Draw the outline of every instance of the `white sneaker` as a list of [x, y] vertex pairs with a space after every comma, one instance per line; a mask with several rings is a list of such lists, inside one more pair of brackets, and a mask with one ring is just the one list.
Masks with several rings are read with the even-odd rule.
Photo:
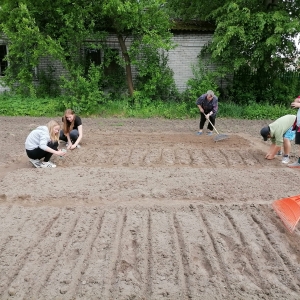
[[288, 167], [293, 168], [300, 168], [300, 163], [297, 161], [293, 163], [288, 165]]
[[42, 162], [41, 164], [41, 168], [54, 168], [57, 166], [55, 164], [50, 161], [46, 162]]
[[284, 156], [282, 159], [282, 163], [286, 164], [289, 163], [290, 159], [289, 156]]
[[40, 168], [42, 163], [40, 160], [36, 159], [30, 159], [29, 161], [32, 163], [35, 168]]

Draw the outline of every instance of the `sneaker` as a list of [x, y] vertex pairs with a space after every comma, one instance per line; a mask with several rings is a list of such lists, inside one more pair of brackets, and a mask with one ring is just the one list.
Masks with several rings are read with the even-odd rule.
[[207, 132], [207, 136], [212, 136], [213, 134], [213, 132]]
[[282, 159], [282, 163], [286, 164], [289, 163], [290, 159], [289, 156], [284, 156]]
[[282, 156], [282, 151], [279, 150], [276, 155], [277, 156]]
[[41, 167], [42, 162], [40, 160], [36, 159], [32, 159], [28, 160], [33, 164], [34, 167], [39, 168]]
[[50, 161], [46, 162], [42, 162], [41, 164], [41, 168], [54, 168], [57, 166], [55, 164]]
[[300, 168], [300, 163], [297, 161], [293, 163], [288, 165], [288, 167], [293, 168]]
[[197, 132], [196, 135], [202, 135], [204, 133], [202, 132]]

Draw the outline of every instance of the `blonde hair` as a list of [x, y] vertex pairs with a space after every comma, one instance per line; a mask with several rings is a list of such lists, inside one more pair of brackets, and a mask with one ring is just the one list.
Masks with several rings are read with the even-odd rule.
[[58, 142], [59, 140], [59, 130], [56, 134], [54, 131], [54, 127], [58, 126], [60, 127], [59, 123], [53, 120], [52, 120], [48, 122], [47, 125], [49, 132], [50, 138], [52, 142]]
[[[73, 129], [76, 116], [75, 112], [71, 109], [66, 109], [68, 110], [65, 110], [63, 118], [63, 130], [64, 134], [71, 133], [69, 132]], [[66, 118], [66, 115], [70, 115], [70, 114], [74, 116], [74, 117], [71, 123], [68, 122]]]

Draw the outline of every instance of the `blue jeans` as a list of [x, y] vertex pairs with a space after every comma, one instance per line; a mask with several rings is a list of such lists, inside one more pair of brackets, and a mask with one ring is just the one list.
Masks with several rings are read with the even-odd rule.
[[[72, 129], [74, 130], [71, 130], [69, 134], [70, 136], [71, 142], [74, 143], [75, 143], [79, 136], [79, 133], [77, 129]], [[63, 130], [60, 130], [60, 135], [59, 140], [61, 140], [67, 142], [68, 142], [66, 135], [65, 136]]]

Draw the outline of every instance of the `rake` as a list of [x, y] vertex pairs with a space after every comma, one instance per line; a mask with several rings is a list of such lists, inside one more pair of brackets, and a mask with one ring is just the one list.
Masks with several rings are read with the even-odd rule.
[[214, 140], [215, 142], [229, 138], [229, 136], [224, 134], [220, 134], [212, 123], [208, 117], [208, 120], [212, 126], [215, 131], [216, 131], [217, 135], [218, 136], [215, 136]]
[[277, 214], [280, 218], [286, 227], [291, 233], [295, 230], [296, 226], [300, 219], [300, 195], [296, 196], [294, 196], [274, 201], [272, 205]]

